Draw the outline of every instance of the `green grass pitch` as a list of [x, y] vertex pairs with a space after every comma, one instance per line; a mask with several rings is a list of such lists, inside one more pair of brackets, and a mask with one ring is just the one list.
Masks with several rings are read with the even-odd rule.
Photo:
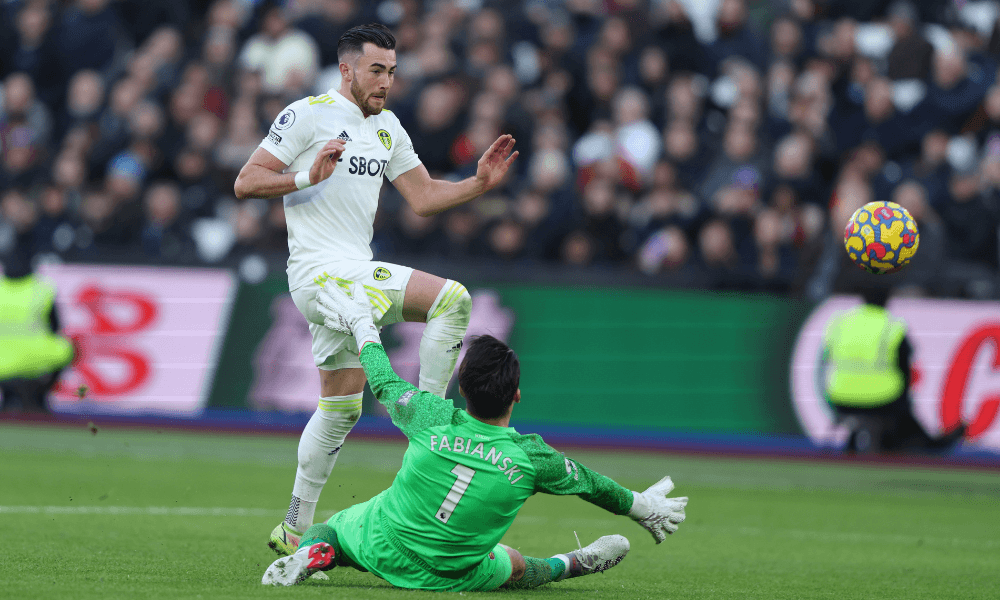
[[[707, 599], [898, 598], [910, 600], [1000, 598], [1000, 473], [986, 471], [887, 465], [813, 463], [801, 461], [581, 451], [568, 454], [637, 490], [668, 474], [673, 475], [677, 494], [690, 496], [687, 522], [660, 546], [628, 518], [614, 517], [574, 497], [535, 496], [526, 504], [504, 541], [526, 554], [545, 557], [575, 548], [574, 530], [584, 544], [601, 535], [620, 532], [632, 541], [632, 551], [622, 564], [607, 573], [550, 585], [529, 592], [481, 594], [483, 598]], [[85, 429], [0, 424], [0, 596], [7, 598], [101, 599], [118, 598], [313, 598], [336, 599], [427, 598], [426, 593], [395, 590], [374, 576], [344, 568], [330, 571], [330, 580], [277, 589], [259, 585], [264, 570], [275, 557], [265, 546], [268, 533], [282, 519], [294, 476], [297, 439], [289, 437], [101, 429], [96, 435]], [[349, 440], [320, 502], [320, 517], [367, 498], [391, 484], [405, 446], [394, 442]]]

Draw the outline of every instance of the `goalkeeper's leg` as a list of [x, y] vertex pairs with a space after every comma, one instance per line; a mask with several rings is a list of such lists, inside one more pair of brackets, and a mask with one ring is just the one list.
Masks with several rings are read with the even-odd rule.
[[334, 568], [337, 564], [342, 552], [336, 533], [326, 522], [310, 526], [304, 533], [298, 548], [289, 557], [277, 559], [267, 570], [262, 579], [264, 585], [280, 585], [289, 586], [301, 582], [320, 571], [326, 571]]
[[470, 319], [472, 303], [470, 294], [461, 283], [414, 270], [407, 284], [403, 308], [403, 316], [406, 321], [426, 322], [419, 349], [420, 367], [419, 388], [444, 398], [455, 368]]
[[511, 558], [512, 574], [509, 580], [502, 587], [513, 589], [525, 589], [537, 587], [552, 582], [604, 571], [620, 563], [629, 550], [628, 540], [621, 535], [603, 536], [589, 545], [580, 549], [546, 559], [523, 556], [515, 550], [505, 546]]

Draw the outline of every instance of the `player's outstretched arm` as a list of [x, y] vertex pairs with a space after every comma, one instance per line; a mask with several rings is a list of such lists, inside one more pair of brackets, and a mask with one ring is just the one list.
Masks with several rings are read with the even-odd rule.
[[323, 315], [327, 327], [336, 331], [350, 331], [355, 338], [360, 351], [359, 358], [371, 388], [378, 401], [385, 406], [393, 422], [408, 437], [425, 428], [450, 423], [456, 410], [452, 402], [419, 389], [399, 377], [393, 370], [381, 342], [378, 330], [373, 321], [372, 308], [363, 286], [357, 282], [350, 285], [350, 295], [338, 285], [326, 285], [317, 292], [318, 311]]
[[614, 514], [627, 515], [649, 531], [657, 543], [663, 542], [667, 534], [673, 533], [685, 518], [684, 511], [688, 498], [667, 498], [666, 496], [674, 487], [670, 477], [665, 477], [642, 493], [631, 491], [609, 478], [569, 458], [547, 445], [537, 434], [519, 436], [515, 441], [530, 458], [535, 470], [535, 491], [557, 495], [575, 495]]
[[241, 170], [234, 185], [234, 191], [238, 199], [255, 198], [269, 199], [282, 196], [318, 184], [331, 176], [345, 148], [345, 142], [341, 140], [331, 140], [319, 151], [309, 172], [283, 172], [287, 165], [264, 148], [258, 148]]
[[467, 202], [485, 193], [500, 184], [519, 153], [513, 150], [516, 141], [509, 135], [503, 135], [497, 139], [479, 160], [476, 175], [459, 182], [454, 182], [432, 179], [427, 170], [422, 164], [399, 175], [392, 182], [414, 211], [420, 216], [430, 216]]

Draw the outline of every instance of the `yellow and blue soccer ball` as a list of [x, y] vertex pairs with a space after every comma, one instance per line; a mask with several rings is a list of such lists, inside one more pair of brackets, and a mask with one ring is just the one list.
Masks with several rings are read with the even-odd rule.
[[860, 267], [874, 274], [885, 274], [898, 271], [908, 264], [917, 251], [919, 244], [919, 231], [916, 223], [909, 213], [900, 205], [889, 201], [878, 201], [868, 203], [854, 212], [847, 224], [844, 236], [845, 247], [850, 258]]

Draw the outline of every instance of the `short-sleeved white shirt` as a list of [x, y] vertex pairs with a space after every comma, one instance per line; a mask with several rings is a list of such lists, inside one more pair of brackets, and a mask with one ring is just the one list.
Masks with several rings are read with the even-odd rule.
[[323, 271], [329, 264], [344, 260], [372, 260], [371, 242], [380, 189], [386, 176], [390, 181], [421, 164], [410, 139], [394, 114], [387, 110], [366, 119], [356, 104], [332, 89], [325, 94], [295, 101], [279, 114], [260, 146], [287, 165], [286, 171], [309, 171], [320, 149], [330, 140], [342, 139], [346, 140], [346, 149], [330, 178], [316, 185], [284, 196], [284, 205], [290, 255], [287, 270], [290, 289], [296, 289]]

